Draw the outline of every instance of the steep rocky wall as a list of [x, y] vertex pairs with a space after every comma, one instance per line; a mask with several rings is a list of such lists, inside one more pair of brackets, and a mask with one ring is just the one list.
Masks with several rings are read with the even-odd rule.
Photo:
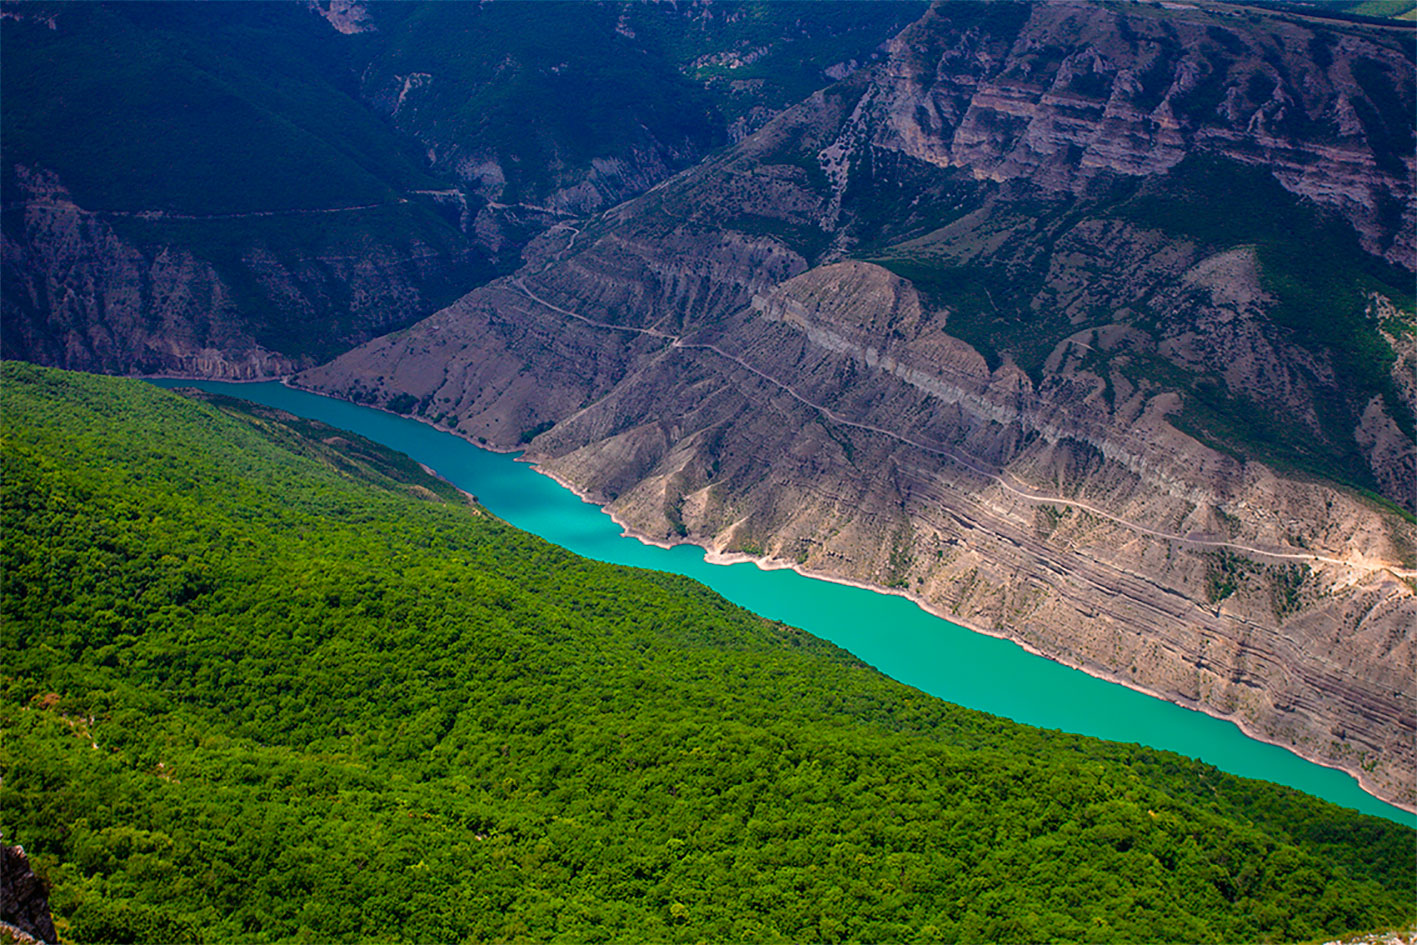
[[44, 883], [34, 874], [27, 856], [21, 847], [0, 844], [0, 930], [21, 942], [34, 942], [55, 943], [59, 941], [49, 912], [48, 891]]
[[1175, 9], [1057, 2], [1019, 5], [1016, 17], [981, 13], [971, 5], [941, 4], [892, 42], [887, 67], [879, 71], [842, 137], [843, 150], [869, 142], [933, 164], [966, 168], [979, 177], [997, 180], [1023, 178], [1051, 188], [1083, 190], [1107, 172], [1130, 175], [1162, 173], [1198, 149], [1266, 168], [1290, 191], [1335, 209], [1357, 227], [1368, 250], [1410, 267], [1417, 256], [1417, 209], [1412, 200], [1417, 161], [1412, 136], [1414, 94], [1413, 38], [1410, 29], [1360, 28], [1313, 18], [1266, 16], [1221, 4], [1173, 5]]
[[[463, 262], [464, 251], [423, 242], [417, 236], [383, 241], [377, 233], [333, 234], [295, 257], [261, 238], [221, 237], [236, 244], [205, 252], [185, 238], [144, 237], [132, 227], [164, 222], [161, 216], [141, 220], [79, 208], [53, 173], [18, 167], [18, 191], [5, 209], [0, 254], [4, 272], [3, 350], [6, 357], [25, 358], [71, 369], [108, 373], [171, 374], [243, 379], [283, 375], [429, 313], [447, 291], [448, 271]], [[257, 225], [280, 227], [280, 220], [269, 214], [257, 217]], [[182, 221], [178, 225], [207, 225], [206, 221]]]

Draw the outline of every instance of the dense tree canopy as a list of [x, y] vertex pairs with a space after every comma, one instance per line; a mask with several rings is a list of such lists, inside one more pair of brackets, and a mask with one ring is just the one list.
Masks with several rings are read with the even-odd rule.
[[1272, 785], [1239, 779], [1170, 753], [1033, 729], [953, 706], [887, 679], [829, 644], [740, 610], [689, 579], [589, 562], [503, 524], [406, 459], [346, 433], [216, 397], [200, 402], [142, 384], [6, 363], [3, 378], [3, 673], [0, 823], [50, 880], [60, 933], [75, 941], [458, 940], [549, 938], [607, 940], [976, 941], [1301, 939], [1413, 920], [1413, 831]]

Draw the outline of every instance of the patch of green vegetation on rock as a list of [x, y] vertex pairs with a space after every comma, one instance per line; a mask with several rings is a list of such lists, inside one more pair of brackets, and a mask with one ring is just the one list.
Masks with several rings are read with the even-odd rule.
[[1337, 385], [1348, 402], [1335, 405], [1324, 421], [1334, 441], [1351, 441], [1353, 407], [1379, 393], [1406, 435], [1417, 438], [1414, 418], [1395, 389], [1390, 373], [1397, 357], [1367, 314], [1367, 292], [1379, 291], [1407, 313], [1417, 311], [1410, 274], [1363, 251], [1352, 228], [1284, 190], [1267, 171], [1216, 158], [1195, 155], [1115, 210], [1116, 215], [1133, 223], [1192, 240], [1218, 251], [1244, 245], [1254, 245], [1265, 288], [1278, 302], [1267, 314], [1301, 345], [1318, 354], [1328, 353], [1338, 374]]
[[[979, 350], [993, 370], [1007, 356], [1042, 384], [1044, 362], [1059, 342], [1082, 329], [1118, 320], [1111, 308], [1080, 315], [1060, 310], [1051, 300], [1047, 282], [1058, 240], [1084, 220], [1115, 220], [1193, 242], [1208, 254], [1253, 247], [1263, 291], [1272, 299], [1264, 314], [1288, 339], [1334, 370], [1308, 378], [1318, 430], [1285, 415], [1283, 409], [1232, 389], [1222, 379], [1144, 351], [1089, 352], [1082, 367], [1104, 377], [1110, 404], [1112, 366], [1131, 379], [1184, 394], [1174, 425], [1207, 445], [1241, 459], [1257, 459], [1287, 471], [1321, 478], [1373, 495], [1380, 488], [1353, 433], [1368, 402], [1378, 396], [1403, 433], [1417, 441], [1417, 422], [1391, 376], [1397, 356], [1385, 335], [1402, 336], [1417, 330], [1417, 306], [1410, 274], [1362, 250], [1353, 228], [1284, 190], [1267, 171], [1208, 156], [1191, 156], [1165, 176], [1117, 182], [1103, 195], [1050, 200], [1013, 196], [973, 223], [974, 217], [866, 255], [868, 259], [911, 281], [928, 306], [949, 311], [944, 330]], [[1117, 299], [1132, 312], [1121, 319], [1152, 334], [1163, 328], [1147, 297]]]
[[724, 15], [697, 19], [689, 29], [669, 23], [641, 8], [632, 10], [635, 24], [656, 31], [667, 52], [718, 97], [725, 114], [734, 119], [754, 107], [782, 109], [800, 101], [830, 81], [824, 70], [853, 61], [864, 66], [878, 46], [923, 14], [929, 5], [923, 2], [881, 3], [842, 2], [826, 7], [814, 3], [789, 0], [785, 2], [746, 2]]

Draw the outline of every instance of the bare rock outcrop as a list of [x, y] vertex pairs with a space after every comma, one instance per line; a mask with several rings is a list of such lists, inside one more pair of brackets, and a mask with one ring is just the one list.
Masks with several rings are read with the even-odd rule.
[[317, 362], [322, 357], [409, 322], [430, 311], [459, 252], [418, 241], [383, 243], [372, 233], [318, 247], [315, 255], [296, 258], [256, 239], [233, 258], [203, 254], [188, 236], [166, 233], [160, 227], [220, 226], [223, 222], [91, 212], [77, 205], [56, 176], [39, 168], [15, 168], [18, 192], [5, 209], [0, 249], [5, 281], [3, 350], [6, 357], [25, 358], [77, 370], [111, 373], [191, 375], [235, 379], [280, 376]]
[[0, 844], [0, 928], [19, 941], [57, 943], [58, 939], [49, 911], [47, 887], [32, 870], [27, 856], [21, 847]]
[[938, 6], [892, 42], [889, 62], [864, 96], [856, 120], [871, 131], [857, 139], [937, 165], [966, 168], [977, 177], [999, 180], [1023, 178], [1048, 188], [1083, 190], [1108, 173], [1130, 175], [1162, 173], [1198, 149], [1264, 168], [1290, 191], [1331, 207], [1354, 223], [1368, 250], [1409, 266], [1416, 253], [1417, 210], [1411, 198], [1417, 160], [1412, 141], [1413, 77], [1409, 35], [1404, 28], [1354, 27], [1331, 21], [1281, 16], [1258, 17], [1253, 11], [1177, 4], [1163, 13], [1080, 2], [1057, 2], [1016, 8], [1012, 17], [951, 5]]

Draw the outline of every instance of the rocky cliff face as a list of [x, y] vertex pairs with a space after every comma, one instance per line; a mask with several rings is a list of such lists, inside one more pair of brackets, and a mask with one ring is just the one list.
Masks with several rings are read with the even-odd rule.
[[34, 873], [22, 847], [0, 844], [0, 931], [20, 942], [57, 943], [58, 939], [49, 911], [47, 890], [44, 884]]
[[[1106, 8], [1058, 3], [1019, 7], [943, 5], [898, 37], [890, 55], [779, 117], [726, 153], [593, 220], [550, 233], [527, 248], [527, 265], [396, 337], [382, 338], [296, 379], [312, 389], [409, 410], [491, 446], [519, 446], [649, 537], [769, 556], [809, 570], [903, 590], [948, 617], [1018, 639], [1059, 660], [1236, 720], [1253, 733], [1357, 774], [1381, 796], [1414, 803], [1417, 529], [1394, 505], [1413, 505], [1411, 252], [1398, 215], [1372, 209], [1410, 197], [1411, 179], [1382, 147], [1410, 132], [1370, 122], [1361, 136], [1337, 119], [1348, 112], [1396, 119], [1359, 75], [1396, 67], [1405, 47], [1379, 30], [1218, 8]], [[1393, 73], [1397, 101], [1411, 102], [1411, 69]], [[1291, 174], [1280, 154], [1302, 154], [1303, 175]]]
[[[416, 235], [380, 239], [377, 219], [370, 232], [323, 227], [308, 252], [291, 253], [273, 215], [256, 215], [257, 236], [236, 248], [207, 246], [211, 229], [229, 222], [91, 212], [77, 205], [53, 173], [19, 166], [17, 199], [5, 210], [0, 252], [5, 278], [3, 355], [102, 373], [178, 374], [241, 379], [287, 374], [359, 342], [416, 320], [449, 295], [449, 271], [466, 262], [467, 249], [429, 242]], [[294, 226], [308, 223], [308, 215], [297, 214]], [[268, 239], [259, 232], [272, 226]]]
[[1357, 227], [1366, 249], [1411, 266], [1417, 210], [1413, 205], [1413, 55], [1410, 29], [1349, 26], [1332, 21], [1261, 13], [1217, 4], [1114, 8], [1066, 2], [1016, 7], [1014, 16], [940, 6], [892, 41], [890, 66], [874, 81], [849, 125], [851, 145], [862, 141], [936, 165], [966, 167], [974, 176], [998, 180], [1023, 178], [1048, 188], [1081, 190], [1108, 173], [1158, 174], [1199, 149], [1266, 169], [1287, 189], [1338, 211]]

